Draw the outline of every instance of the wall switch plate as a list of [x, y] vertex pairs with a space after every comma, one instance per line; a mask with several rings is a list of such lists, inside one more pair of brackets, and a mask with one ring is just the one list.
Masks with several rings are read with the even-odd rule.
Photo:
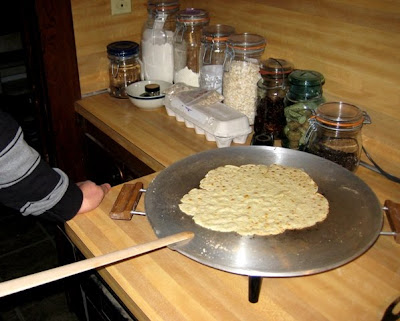
[[111, 0], [111, 15], [117, 15], [122, 14], [131, 13], [131, 0]]

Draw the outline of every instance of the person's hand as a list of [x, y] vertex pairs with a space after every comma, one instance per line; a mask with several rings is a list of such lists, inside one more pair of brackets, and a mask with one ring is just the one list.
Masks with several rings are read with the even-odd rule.
[[78, 212], [78, 214], [88, 212], [96, 208], [100, 204], [104, 197], [111, 188], [110, 184], [106, 183], [101, 185], [97, 185], [91, 181], [85, 181], [83, 182], [78, 182], [77, 185], [81, 190], [83, 194], [83, 199], [81, 207]]

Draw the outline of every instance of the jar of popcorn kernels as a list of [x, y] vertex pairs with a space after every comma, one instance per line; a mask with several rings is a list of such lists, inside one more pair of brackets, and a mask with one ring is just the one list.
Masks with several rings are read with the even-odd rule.
[[261, 77], [259, 72], [260, 68], [259, 65], [261, 56], [264, 52], [266, 44], [266, 39], [260, 35], [247, 33], [235, 34], [228, 37], [228, 49], [226, 52], [226, 60], [224, 68], [223, 85], [223, 89], [224, 103], [229, 106], [243, 113], [248, 117], [250, 125], [254, 124], [257, 96], [257, 83]]

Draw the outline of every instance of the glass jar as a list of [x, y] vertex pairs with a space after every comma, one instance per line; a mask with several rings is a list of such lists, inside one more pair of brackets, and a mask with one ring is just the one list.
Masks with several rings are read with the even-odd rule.
[[225, 25], [217, 24], [218, 25], [205, 26], [202, 32], [200, 56], [200, 87], [209, 90], [215, 90], [222, 94], [223, 67], [225, 62], [227, 45], [228, 36], [234, 33], [235, 29], [233, 27]]
[[176, 16], [179, 9], [179, 1], [173, 0], [149, 0], [147, 6], [148, 14], [148, 18], [143, 28], [141, 44], [141, 54], [143, 65], [143, 70], [144, 80], [162, 80], [171, 83], [173, 82], [174, 72], [173, 42], [176, 23]]
[[304, 140], [304, 136], [309, 126], [308, 120], [311, 116], [313, 112], [320, 104], [325, 102], [322, 88], [325, 81], [324, 77], [320, 72], [309, 70], [295, 70], [288, 76], [290, 88], [285, 97], [284, 102], [285, 107], [284, 112], [286, 120], [286, 125], [284, 128], [284, 136], [282, 139], [282, 146], [287, 148], [298, 149], [300, 144], [302, 144]]
[[289, 88], [288, 76], [293, 70], [293, 65], [289, 62], [283, 59], [270, 58], [261, 62], [260, 71], [262, 79], [259, 80], [257, 84], [257, 93], [256, 114], [254, 124], [254, 139], [260, 135], [266, 135], [271, 137], [272, 139], [277, 138], [281, 139], [283, 136], [283, 129], [286, 124], [286, 121], [284, 113], [284, 99]]
[[359, 165], [362, 146], [362, 140], [361, 131], [363, 124], [367, 124], [371, 123], [370, 117], [364, 112], [360, 110], [357, 106], [343, 102], [329, 102], [320, 105], [315, 111], [315, 115], [310, 120], [310, 127], [307, 132], [304, 144], [300, 149], [332, 161], [346, 168], [351, 171], [355, 171]]
[[176, 28], [174, 38], [174, 82], [177, 83], [181, 82], [190, 86], [199, 87], [200, 59], [201, 37], [203, 27], [209, 24], [209, 15], [207, 11], [200, 9], [188, 8], [178, 12], [177, 17]]
[[247, 33], [241, 34], [234, 34], [228, 37], [228, 48], [226, 52], [227, 57], [224, 68], [223, 85], [223, 89], [224, 103], [244, 114], [248, 117], [250, 125], [253, 125], [254, 121], [256, 107], [257, 93], [257, 83], [261, 77], [259, 71], [259, 62], [261, 57], [264, 52], [266, 44], [266, 39], [259, 35]]
[[137, 43], [129, 41], [119, 41], [107, 45], [107, 52], [109, 60], [109, 94], [114, 97], [127, 99], [126, 87], [130, 84], [141, 80], [141, 63], [139, 57], [139, 46]]

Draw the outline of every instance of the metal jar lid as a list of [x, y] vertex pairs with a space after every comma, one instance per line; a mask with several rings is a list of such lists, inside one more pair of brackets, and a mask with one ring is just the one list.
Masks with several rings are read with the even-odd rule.
[[125, 58], [129, 58], [139, 54], [139, 46], [140, 45], [135, 42], [129, 41], [117, 41], [119, 42], [114, 42], [107, 45], [107, 51], [109, 58], [114, 57], [122, 59]]

